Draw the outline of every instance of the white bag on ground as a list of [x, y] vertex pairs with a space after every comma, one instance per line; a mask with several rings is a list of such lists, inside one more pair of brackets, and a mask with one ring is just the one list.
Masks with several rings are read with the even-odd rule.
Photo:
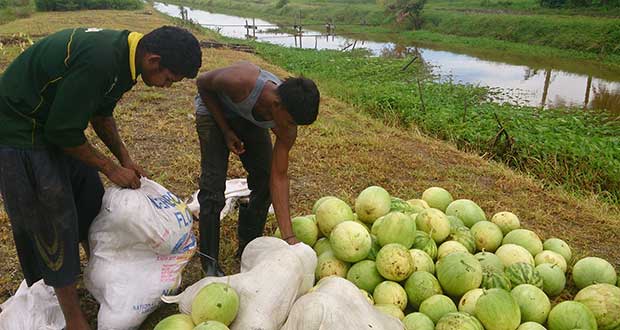
[[65, 326], [65, 320], [55, 294], [53, 288], [44, 284], [42, 279], [28, 288], [26, 282], [22, 281], [16, 293], [6, 301], [0, 305], [0, 330], [62, 330]]
[[384, 314], [375, 309], [367, 300], [358, 288], [352, 283], [340, 277], [332, 276], [321, 280], [314, 291], [303, 296], [293, 305], [287, 320], [281, 330], [331, 330], [354, 329], [393, 330], [403, 330], [404, 326], [401, 321], [396, 318]]
[[159, 184], [147, 179], [141, 178], [141, 188], [136, 190], [114, 187], [106, 189], [101, 210], [90, 228], [89, 237], [91, 248], [91, 258], [84, 272], [84, 279], [86, 287], [100, 304], [98, 319], [98, 330], [123, 330], [136, 329], [159, 304], [161, 295], [175, 293], [181, 282], [181, 272], [196, 250], [196, 239], [191, 229], [193, 219], [185, 203]]
[[[249, 200], [249, 198], [251, 191], [248, 186], [247, 179], [243, 178], [238, 178], [236, 179], [232, 179], [226, 180], [225, 197], [225, 204], [220, 214], [220, 219], [224, 219], [227, 215], [235, 209], [237, 201]], [[198, 199], [199, 190], [192, 194], [192, 196], [186, 202], [190, 210], [195, 218], [199, 218], [200, 206]], [[274, 213], [273, 205], [270, 205], [269, 210], [270, 215]]]
[[310, 247], [302, 243], [291, 246], [282, 240], [272, 237], [260, 237], [250, 242], [242, 253], [241, 273], [225, 277], [208, 277], [201, 280], [189, 287], [180, 295], [161, 298], [167, 303], [179, 303], [179, 308], [182, 313], [191, 314], [191, 308], [194, 298], [200, 290], [207, 285], [214, 282], [227, 283], [235, 289], [240, 298], [240, 307], [236, 318], [230, 326], [230, 330], [279, 330], [286, 320], [290, 309], [297, 298], [312, 288], [317, 260], [314, 250]]

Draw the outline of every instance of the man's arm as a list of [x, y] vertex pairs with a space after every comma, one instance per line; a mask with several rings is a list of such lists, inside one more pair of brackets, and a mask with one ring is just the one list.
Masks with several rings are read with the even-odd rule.
[[218, 92], [227, 92], [228, 87], [234, 84], [233, 79], [225, 68], [207, 72], [199, 76], [196, 81], [198, 92], [205, 105], [213, 117], [224, 136], [228, 148], [236, 154], [242, 154], [245, 150], [242, 141], [236, 135], [229, 125], [223, 113], [221, 105], [217, 95]]
[[90, 119], [91, 124], [97, 135], [120, 162], [121, 166], [135, 171], [137, 175], [146, 177], [147, 176], [144, 170], [136, 164], [134, 163], [119, 134], [114, 117], [110, 116], [96, 116]]
[[135, 189], [140, 188], [140, 181], [133, 170], [119, 166], [110, 159], [102, 154], [87, 141], [87, 142], [75, 147], [66, 147], [62, 148], [64, 152], [75, 158], [76, 158], [89, 165], [96, 168], [107, 176], [111, 181], [121, 187], [129, 187]]
[[297, 127], [293, 126], [278, 130], [274, 130], [276, 137], [272, 158], [270, 181], [270, 190], [275, 213], [279, 228], [283, 239], [290, 244], [294, 244], [299, 242], [293, 233], [290, 215], [289, 192], [289, 179], [287, 173], [288, 169], [289, 153], [295, 141], [297, 133]]

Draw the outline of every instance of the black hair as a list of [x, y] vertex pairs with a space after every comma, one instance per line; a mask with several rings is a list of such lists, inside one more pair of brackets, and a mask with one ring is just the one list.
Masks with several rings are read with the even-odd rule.
[[277, 89], [277, 93], [283, 106], [284, 106], [292, 117], [296, 124], [301, 125], [308, 125], [313, 123], [316, 119], [318, 115], [320, 97], [320, 93], [316, 85], [312, 80], [302, 77], [289, 77], [280, 84]]
[[187, 78], [195, 78], [202, 63], [202, 54], [199, 42], [192, 33], [185, 29], [172, 26], [163, 26], [154, 30], [143, 36], [139, 43], [138, 47], [143, 50], [161, 56], [160, 63], [162, 67], [166, 68], [176, 75], [181, 75]]

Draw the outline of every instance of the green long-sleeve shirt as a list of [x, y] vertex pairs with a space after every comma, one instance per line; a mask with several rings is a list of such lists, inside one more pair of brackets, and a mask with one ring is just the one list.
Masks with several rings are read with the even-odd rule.
[[0, 145], [26, 148], [51, 146], [74, 147], [87, 142], [84, 133], [92, 116], [111, 116], [117, 101], [135, 85], [135, 48], [140, 36], [136, 33], [121, 31], [77, 28], [60, 31], [40, 40], [17, 57], [0, 77]]

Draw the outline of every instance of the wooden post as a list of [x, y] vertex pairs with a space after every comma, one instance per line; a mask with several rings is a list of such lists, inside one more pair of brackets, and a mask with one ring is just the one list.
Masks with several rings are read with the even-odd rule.
[[257, 29], [256, 27], [255, 18], [252, 18], [253, 24], [252, 23], [253, 33], [253, 37], [255, 40], [256, 36], [256, 29]]
[[543, 94], [541, 104], [541, 109], [544, 109], [546, 105], [548, 91], [550, 83], [551, 75], [551, 69], [547, 69], [546, 71], [546, 75], [545, 79], [544, 86]]
[[315, 48], [314, 46], [315, 50], [317, 50], [318, 38], [318, 36], [315, 36]]
[[584, 109], [588, 109], [590, 94], [592, 82], [592, 77], [593, 76], [589, 75], [587, 81], [586, 91], [584, 105]]
[[246, 37], [249, 37], [250, 36], [249, 31], [249, 27], [247, 19], [245, 21], [246, 33]]

